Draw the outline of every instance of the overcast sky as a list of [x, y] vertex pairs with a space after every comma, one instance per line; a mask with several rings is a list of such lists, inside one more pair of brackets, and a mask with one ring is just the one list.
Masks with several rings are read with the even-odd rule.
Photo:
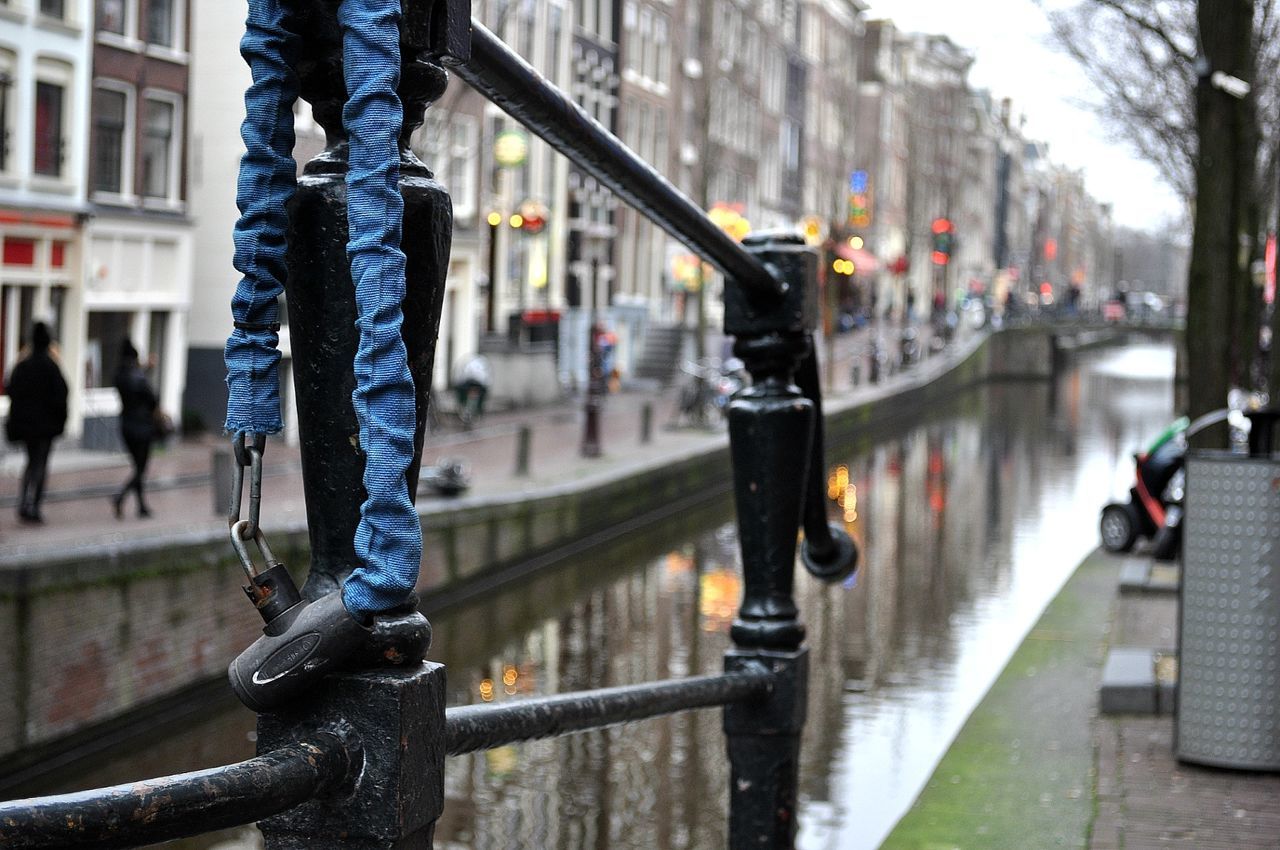
[[1153, 231], [1181, 218], [1180, 203], [1175, 194], [1160, 180], [1154, 168], [1138, 158], [1122, 140], [1111, 138], [1108, 131], [1083, 104], [1098, 97], [1078, 65], [1050, 45], [1047, 18], [1032, 0], [984, 0], [975, 3], [952, 0], [870, 0], [869, 19], [888, 17], [903, 31], [943, 33], [976, 56], [969, 80], [976, 88], [989, 88], [997, 99], [1006, 96], [1013, 99], [1014, 114], [1026, 114], [1026, 136], [1048, 142], [1050, 158], [1056, 163], [1085, 169], [1087, 188], [1097, 200], [1113, 203], [1116, 222]]

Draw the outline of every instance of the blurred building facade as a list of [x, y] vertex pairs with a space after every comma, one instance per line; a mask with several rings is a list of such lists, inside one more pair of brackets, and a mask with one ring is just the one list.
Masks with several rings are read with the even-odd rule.
[[96, 6], [92, 88], [89, 103], [90, 124], [88, 186], [91, 215], [85, 228], [84, 349], [77, 367], [76, 384], [84, 387], [84, 444], [98, 448], [117, 448], [119, 399], [113, 383], [122, 344], [127, 338], [151, 366], [149, 375], [164, 410], [179, 413], [186, 379], [187, 335], [194, 264], [193, 228], [188, 205], [188, 185], [189, 5], [187, 0], [99, 0]]
[[[1021, 306], [1094, 306], [1124, 286], [1178, 300], [1186, 268], [1179, 247], [1146, 250], [1131, 233], [1118, 240], [1110, 209], [1089, 196], [1081, 173], [1055, 165], [1046, 146], [1026, 137], [1015, 104], [974, 89], [967, 78], [973, 57], [943, 35], [902, 33], [890, 20], [867, 20], [863, 0], [579, 0], [478, 0], [473, 14], [697, 203], [745, 229], [800, 228], [817, 218], [828, 249], [857, 257], [857, 271], [838, 281], [841, 304], [901, 322], [910, 302], [923, 320], [936, 294], [949, 309], [969, 293]], [[9, 373], [34, 319], [52, 323], [72, 393], [69, 434], [90, 446], [114, 447], [118, 400], [110, 382], [123, 338], [154, 359], [161, 404], [191, 425], [219, 428], [226, 408], [222, 348], [230, 328], [235, 179], [242, 149], [238, 125], [248, 73], [238, 52], [247, 0], [28, 0], [0, 4], [0, 321], [0, 375]], [[554, 363], [533, 385], [538, 401], [583, 385], [589, 321], [602, 318], [617, 334], [614, 364], [627, 377], [658, 329], [690, 335], [700, 304], [712, 335], [719, 324], [720, 280], [678, 241], [645, 220], [455, 78], [411, 144], [452, 195], [456, 224], [433, 384], [444, 389], [457, 365], [481, 349], [514, 363], [535, 359]], [[305, 103], [298, 106], [299, 165], [325, 145]], [[946, 261], [939, 264], [932, 227], [941, 218], [953, 227]], [[287, 325], [283, 332], [285, 421], [293, 422]]]
[[[79, 436], [85, 414], [84, 369], [85, 224], [89, 214], [87, 184], [89, 95], [92, 71], [93, 9], [88, 0], [0, 6], [0, 195], [0, 372], [6, 379], [28, 342], [33, 321], [49, 322], [59, 349], [62, 369], [70, 387], [68, 434]], [[0, 398], [0, 411], [7, 413], [8, 398]]]
[[906, 310], [910, 261], [908, 215], [909, 128], [908, 71], [911, 42], [888, 20], [867, 21], [859, 51], [859, 83], [855, 129], [856, 169], [864, 174], [867, 202], [865, 223], [855, 229], [864, 239], [865, 248], [877, 258], [879, 264], [869, 283], [877, 317], [902, 320]]

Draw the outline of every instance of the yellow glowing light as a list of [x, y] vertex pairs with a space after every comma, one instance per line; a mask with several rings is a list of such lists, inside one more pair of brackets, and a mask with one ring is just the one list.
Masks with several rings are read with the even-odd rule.
[[539, 240], [531, 252], [529, 266], [529, 282], [536, 289], [542, 289], [546, 287], [548, 282], [548, 267], [545, 240]]
[[494, 696], [494, 682], [487, 678], [482, 680], [479, 686], [479, 692], [482, 699], [487, 702], [493, 700]]
[[495, 211], [488, 214], [487, 219], [487, 223], [492, 227], [496, 227], [500, 225], [502, 220], [502, 215], [498, 212]]
[[740, 210], [725, 204], [716, 204], [708, 211], [708, 215], [714, 224], [738, 242], [751, 232], [751, 225], [747, 219], [743, 217]]
[[803, 219], [803, 231], [806, 244], [814, 246], [820, 245], [824, 239], [823, 226], [822, 220], [816, 216], [808, 216]]
[[518, 670], [513, 666], [508, 665], [504, 668], [503, 675], [503, 683], [508, 687], [514, 687], [515, 684], [518, 678]]
[[526, 161], [528, 150], [528, 142], [523, 132], [515, 129], [508, 129], [497, 134], [494, 141], [494, 150], [495, 160], [499, 166], [510, 168], [518, 167]]
[[848, 243], [850, 247], [856, 250], [861, 250], [864, 246], [864, 241], [862, 237], [856, 235], [849, 238]]
[[727, 569], [716, 569], [702, 575], [699, 584], [701, 592], [699, 608], [703, 618], [702, 631], [726, 633], [735, 616], [742, 598], [742, 588], [741, 579], [735, 571]]
[[522, 227], [524, 223], [524, 219], [522, 215], [518, 213], [513, 213], [509, 219], [509, 223], [512, 228], [518, 229]]

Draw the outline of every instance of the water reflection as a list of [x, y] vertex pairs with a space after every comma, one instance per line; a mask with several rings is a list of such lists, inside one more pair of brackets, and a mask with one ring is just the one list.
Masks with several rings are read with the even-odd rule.
[[[1038, 383], [1009, 384], [968, 393], [893, 438], [845, 455], [828, 473], [831, 512], [861, 543], [865, 559], [856, 580], [830, 588], [803, 577], [796, 584], [812, 657], [810, 713], [802, 754], [801, 846], [807, 850], [875, 848], [912, 800], [959, 727], [1070, 570], [1095, 545], [1097, 509], [1129, 473], [1128, 454], [1170, 420], [1172, 356], [1164, 349], [1136, 348], [1093, 356], [1053, 387]], [[449, 666], [450, 704], [494, 701], [718, 671], [741, 592], [736, 541], [727, 500], [631, 545], [566, 567], [470, 607], [434, 616], [436, 644], [431, 655]], [[454, 759], [448, 764], [446, 812], [437, 829], [436, 846], [450, 850], [504, 848], [723, 848], [728, 774], [718, 711], [703, 711]], [[68, 787], [83, 787], [248, 757], [252, 720], [244, 710], [228, 708], [184, 736], [160, 740], [142, 756], [148, 763], [118, 761], [78, 775]], [[244, 831], [169, 845], [182, 848], [253, 847]], [[216, 752], [194, 752], [197, 742], [225, 744]]]

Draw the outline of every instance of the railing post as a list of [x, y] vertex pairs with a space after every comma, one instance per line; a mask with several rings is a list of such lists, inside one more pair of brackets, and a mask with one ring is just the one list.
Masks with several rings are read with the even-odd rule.
[[775, 673], [775, 685], [767, 698], [727, 706], [723, 719], [731, 768], [729, 849], [762, 848], [785, 850], [794, 847], [800, 737], [806, 713], [807, 651], [793, 596], [794, 566], [815, 417], [814, 406], [794, 383], [794, 371], [811, 346], [808, 333], [816, 321], [816, 255], [799, 236], [765, 234], [744, 239], [744, 246], [776, 272], [789, 288], [781, 297], [755, 295], [731, 281], [726, 288], [725, 331], [736, 338], [734, 353], [744, 361], [754, 383], [730, 404], [729, 429], [744, 580], [744, 597], [731, 634], [735, 646], [724, 659], [727, 672], [766, 667]]
[[445, 667], [421, 660], [431, 638], [425, 619], [415, 612], [400, 618], [383, 618], [378, 623], [381, 642], [370, 654], [368, 671], [326, 677], [311, 699], [297, 701], [278, 713], [259, 717], [257, 749], [260, 754], [306, 739], [310, 732], [339, 726], [358, 744], [363, 765], [351, 786], [321, 800], [314, 800], [258, 823], [268, 850], [430, 850], [434, 827], [444, 807], [445, 717]]
[[[289, 207], [287, 294], [311, 559], [304, 595], [312, 600], [336, 588], [359, 563], [353, 542], [363, 500], [364, 455], [359, 447], [358, 425], [351, 399], [355, 383], [353, 364], [359, 338], [355, 292], [349, 267], [346, 199], [347, 141], [341, 116], [346, 99], [342, 36], [334, 0], [292, 0], [291, 26], [299, 37], [297, 73], [301, 91], [326, 134], [327, 148], [307, 165]], [[424, 662], [431, 626], [410, 604], [401, 611], [375, 618], [373, 639], [351, 667], [358, 671], [327, 676], [309, 696], [259, 718], [258, 746], [261, 753], [306, 737], [308, 731], [339, 726], [352, 733], [362, 750], [363, 768], [346, 793], [309, 803], [260, 823], [268, 850], [428, 850], [443, 803], [445, 681], [443, 666]], [[468, 0], [436, 0], [402, 5], [399, 95], [404, 108], [399, 164], [406, 270], [402, 333], [415, 386], [416, 423], [413, 460], [406, 472], [409, 494], [416, 493], [431, 377], [453, 226], [451, 201], [446, 190], [409, 148], [410, 134], [423, 123], [423, 109], [446, 91], [445, 62], [467, 59], [471, 11]]]

